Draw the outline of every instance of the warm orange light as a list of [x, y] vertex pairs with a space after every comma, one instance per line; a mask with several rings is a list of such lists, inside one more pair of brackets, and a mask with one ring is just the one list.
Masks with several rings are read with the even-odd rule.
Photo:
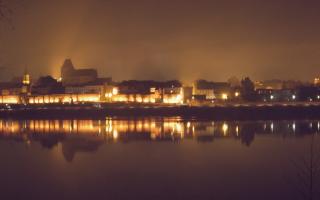
[[23, 77], [22, 83], [25, 85], [29, 85], [30, 83], [30, 75], [28, 74], [24, 74]]
[[228, 129], [228, 125], [225, 123], [223, 123], [222, 128], [222, 130], [225, 137], [227, 134]]
[[0, 103], [9, 104], [15, 104], [19, 103], [19, 96], [1, 96], [0, 99]]
[[119, 93], [118, 88], [114, 87], [112, 90], [112, 94], [115, 95], [117, 95]]
[[227, 100], [228, 98], [228, 96], [225, 92], [224, 94], [223, 92], [222, 97], [223, 100]]

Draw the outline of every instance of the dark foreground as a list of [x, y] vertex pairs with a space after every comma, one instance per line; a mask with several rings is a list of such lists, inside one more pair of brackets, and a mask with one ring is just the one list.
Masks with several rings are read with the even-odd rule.
[[[169, 200], [210, 200], [215, 199], [224, 200], [253, 199], [266, 200], [275, 199], [288, 200], [311, 199], [319, 199], [319, 176], [310, 177], [305, 171], [309, 171], [310, 158], [320, 156], [320, 120], [226, 121], [189, 121], [182, 118], [152, 118], [122, 119], [108, 118], [101, 120], [66, 120], [56, 119], [0, 120], [0, 199], [27, 200], [25, 199], [40, 200], [74, 199], [81, 200], [93, 199], [128, 200], [136, 199]], [[320, 163], [313, 162], [314, 169], [319, 168]], [[313, 183], [311, 191], [309, 183]]]
[[237, 106], [234, 105], [218, 106], [211, 107], [207, 106], [198, 107], [194, 106], [160, 106], [146, 105], [118, 104], [83, 104], [79, 105], [53, 105], [21, 106], [19, 105], [6, 107], [0, 110], [0, 118], [14, 118], [18, 119], [29, 118], [68, 118], [91, 119], [104, 119], [106, 116], [111, 117], [115, 116], [134, 117], [159, 116], [168, 117], [179, 116], [185, 118], [210, 119], [215, 120], [254, 120], [259, 119], [263, 120], [272, 119], [316, 119], [320, 118], [320, 104], [300, 104], [296, 105], [276, 104], [271, 106], [269, 105], [250, 105], [245, 106], [241, 105]]

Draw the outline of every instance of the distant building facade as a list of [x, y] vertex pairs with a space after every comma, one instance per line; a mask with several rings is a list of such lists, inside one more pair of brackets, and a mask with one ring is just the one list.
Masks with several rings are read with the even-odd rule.
[[256, 90], [260, 89], [277, 90], [281, 90], [283, 87], [283, 81], [281, 80], [274, 79], [272, 80], [259, 81], [255, 82], [255, 88]]
[[259, 81], [255, 82], [255, 88], [256, 90], [263, 89], [274, 90], [291, 89], [295, 89], [303, 84], [299, 81], [289, 80], [281, 80], [273, 79], [275, 80], [271, 80]]
[[43, 77], [39, 77], [39, 79], [32, 85], [31, 89], [31, 93], [34, 94], [41, 94], [39, 95], [48, 94], [60, 94], [64, 93], [64, 88], [62, 85], [62, 83], [57, 81], [57, 80], [50, 76], [41, 76]]
[[98, 77], [97, 71], [94, 69], [75, 69], [75, 68], [71, 60], [70, 59], [66, 59], [63, 64], [61, 68], [61, 73], [62, 83], [64, 86], [73, 85], [79, 85], [84, 84], [95, 81]]
[[194, 82], [193, 89], [193, 95], [195, 99], [210, 100], [227, 100], [231, 95], [232, 97], [232, 89], [229, 83], [225, 82], [214, 82], [203, 80], [198, 80]]
[[0, 82], [0, 104], [11, 104], [26, 103], [26, 99], [25, 97], [30, 94], [30, 90], [31, 80], [30, 75], [25, 71], [26, 72], [22, 75], [24, 76], [16, 77], [12, 78], [12, 80], [8, 82]]
[[100, 100], [100, 95], [98, 94], [49, 94], [47, 95], [32, 95], [28, 97], [28, 103], [31, 104], [44, 104], [63, 103], [72, 103], [91, 102], [99, 102]]
[[299, 96], [298, 93], [299, 92], [295, 89], [257, 89], [256, 91], [258, 99], [256, 100], [268, 102], [281, 101], [297, 101]]
[[128, 81], [124, 81], [118, 84], [115, 92], [113, 92], [110, 96], [114, 102], [127, 102], [150, 103], [171, 103], [175, 104], [182, 103], [184, 95], [183, 92], [182, 84], [178, 81], [156, 82], [158, 81], [144, 81], [130, 80]]
[[315, 79], [314, 77], [314, 85], [316, 86], [320, 86], [320, 77], [316, 77]]
[[107, 99], [106, 98], [109, 96], [105, 94], [109, 94], [112, 90], [113, 86], [112, 87], [112, 82], [111, 78], [97, 78], [95, 81], [91, 82], [81, 85], [75, 85], [65, 86], [65, 93], [68, 94], [96, 94], [100, 96], [100, 100], [102, 101]]

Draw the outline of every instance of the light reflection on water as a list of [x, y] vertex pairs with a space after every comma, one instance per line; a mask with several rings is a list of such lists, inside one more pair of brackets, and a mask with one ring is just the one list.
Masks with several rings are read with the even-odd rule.
[[[320, 121], [223, 121], [197, 121], [193, 120], [189, 121], [178, 118], [153, 118], [131, 119], [117, 119], [107, 118], [104, 120], [21, 120], [0, 120], [0, 139], [10, 139], [18, 141], [22, 141], [29, 145], [35, 142], [40, 142], [44, 147], [51, 148], [60, 143], [65, 146], [70, 143], [70, 147], [66, 147], [69, 152], [64, 152], [67, 161], [72, 161], [76, 151], [86, 151], [97, 150], [99, 146], [105, 143], [141, 141], [162, 141], [183, 142], [183, 140], [195, 140], [199, 142], [212, 142], [217, 139], [226, 138], [239, 140], [243, 145], [250, 146], [254, 141], [255, 135], [270, 135], [278, 137], [300, 137], [305, 135], [316, 134], [320, 134]], [[79, 139], [74, 140], [75, 136]]]
[[[108, 118], [105, 120], [24, 120], [20, 121], [14, 120], [0, 120], [0, 134], [9, 136], [34, 133], [47, 134], [53, 134], [58, 133], [69, 134], [102, 135], [107, 137], [107, 138], [116, 140], [124, 134], [130, 134], [149, 133], [151, 141], [163, 138], [171, 137], [172, 139], [177, 138], [183, 139], [184, 137], [191, 138], [196, 138], [202, 135], [205, 135], [219, 137], [238, 137], [242, 130], [248, 128], [258, 134], [293, 134], [297, 131], [301, 130], [302, 134], [311, 133], [320, 133], [320, 121], [244, 121], [186, 121], [175, 118], [156, 118], [134, 119], [116, 119]], [[147, 137], [143, 139], [148, 139]]]
[[0, 120], [0, 156], [2, 160], [0, 167], [0, 199], [261, 199], [301, 199], [297, 188], [291, 185], [301, 185], [297, 178], [297, 170], [290, 160], [299, 162], [299, 158], [309, 159], [310, 139], [314, 138], [315, 147], [320, 145], [320, 120], [260, 121], [207, 121], [187, 120], [179, 118], [142, 118], [126, 119], [108, 118], [104, 120]]

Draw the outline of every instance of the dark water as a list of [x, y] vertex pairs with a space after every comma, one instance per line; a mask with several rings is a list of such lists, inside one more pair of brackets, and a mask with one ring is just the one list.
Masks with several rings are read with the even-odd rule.
[[309, 176], [309, 162], [313, 164], [313, 172], [317, 172], [316, 167], [320, 167], [315, 158], [320, 155], [320, 121], [228, 121], [189, 121], [177, 118], [114, 119], [108, 118], [104, 120], [26, 120], [22, 121], [0, 120], [0, 199], [261, 199], [305, 199], [311, 194], [317, 199], [318, 176]]

